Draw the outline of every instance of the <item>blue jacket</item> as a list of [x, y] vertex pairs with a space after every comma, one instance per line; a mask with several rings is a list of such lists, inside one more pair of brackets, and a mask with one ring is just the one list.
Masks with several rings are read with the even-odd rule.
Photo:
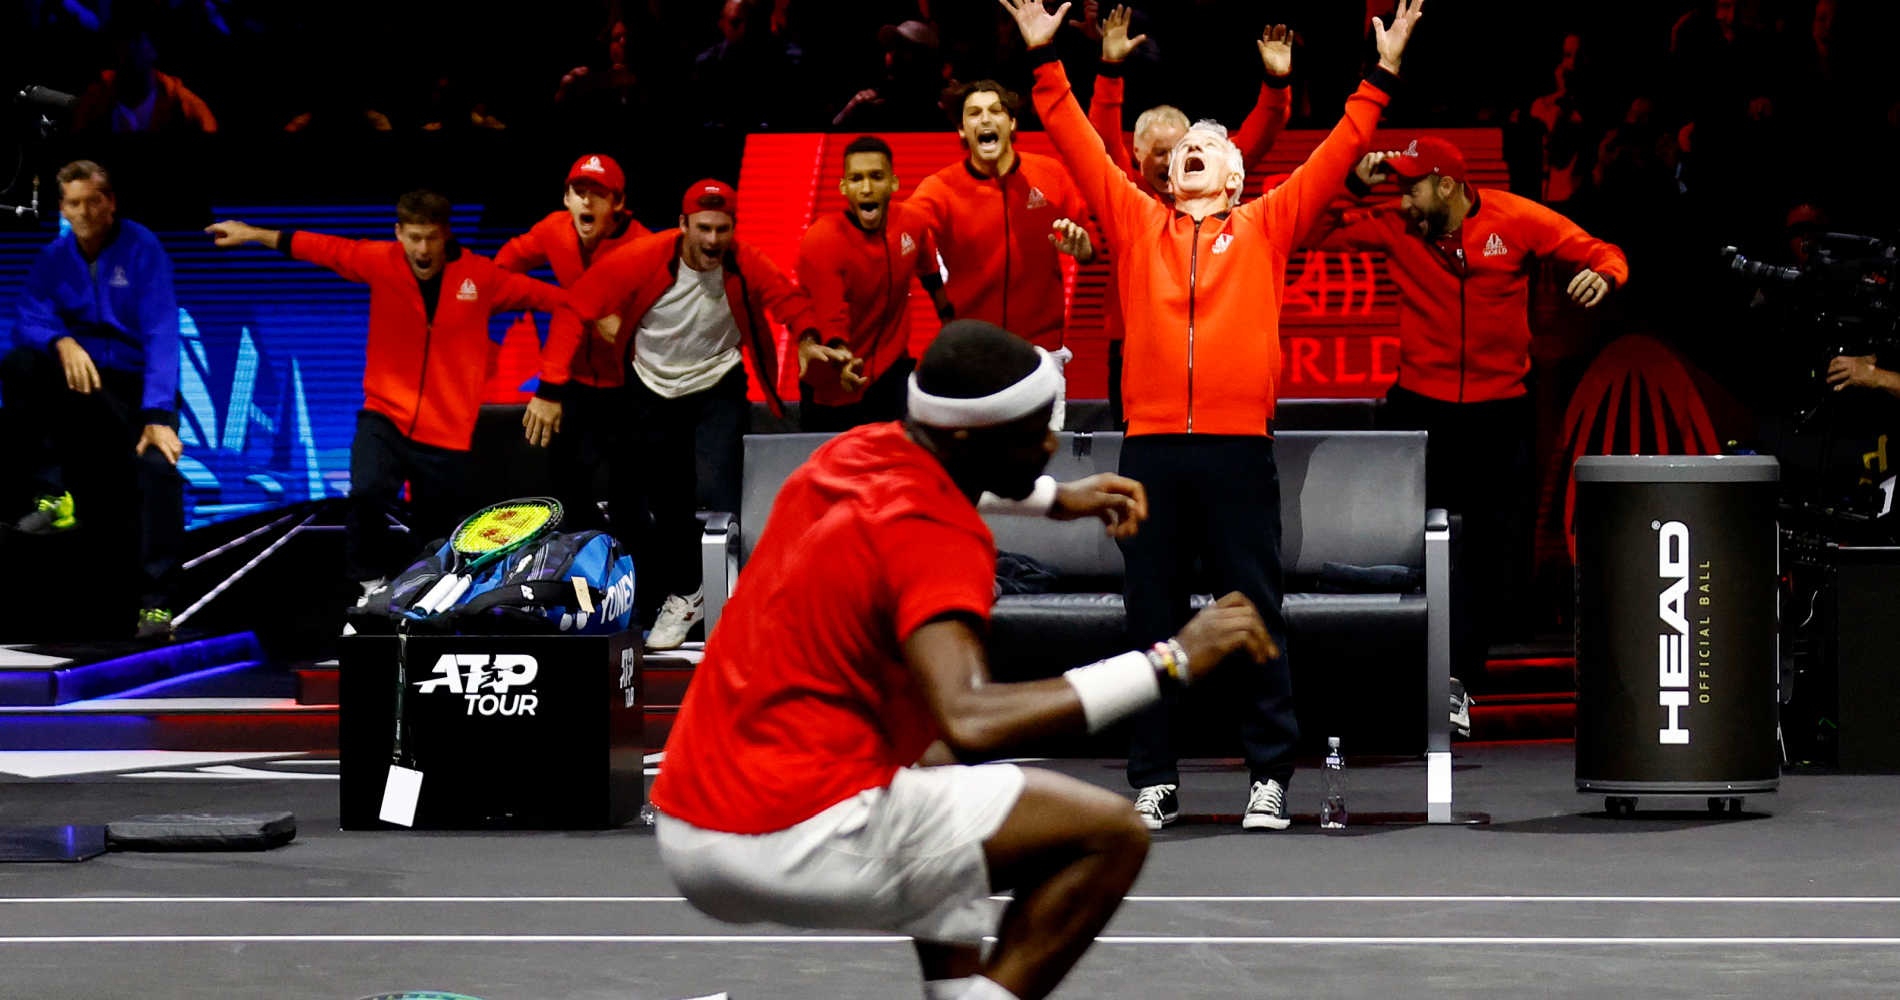
[[136, 223], [122, 220], [91, 268], [69, 232], [43, 249], [31, 266], [21, 298], [15, 336], [20, 344], [48, 351], [60, 337], [71, 336], [88, 352], [97, 368], [142, 376], [142, 423], [177, 427], [176, 401], [179, 373], [179, 314], [173, 287], [171, 263], [153, 232]]

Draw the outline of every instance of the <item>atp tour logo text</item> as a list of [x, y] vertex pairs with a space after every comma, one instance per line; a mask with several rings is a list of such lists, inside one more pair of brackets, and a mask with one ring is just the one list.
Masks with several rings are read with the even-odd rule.
[[538, 663], [533, 656], [500, 654], [445, 654], [439, 657], [433, 669], [435, 678], [416, 682], [418, 695], [445, 691], [465, 698], [468, 716], [533, 716], [538, 705], [538, 697], [531, 689], [538, 674]]

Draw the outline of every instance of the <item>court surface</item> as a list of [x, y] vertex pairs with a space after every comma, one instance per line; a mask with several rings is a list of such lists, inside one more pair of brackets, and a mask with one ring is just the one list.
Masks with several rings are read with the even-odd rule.
[[[1160, 833], [1135, 894], [1056, 996], [1069, 998], [1404, 997], [1696, 997], [1893, 996], [1900, 988], [1900, 787], [1892, 777], [1789, 774], [1777, 794], [1750, 797], [1739, 816], [1710, 816], [1702, 799], [1642, 799], [1634, 819], [1605, 816], [1602, 799], [1574, 792], [1570, 744], [1461, 746], [1457, 757], [1456, 808], [1489, 813], [1488, 826], [1357, 826], [1335, 835], [1304, 825], [1282, 833], [1246, 834], [1228, 825], [1186, 824]], [[810, 934], [767, 925], [726, 926], [699, 915], [672, 893], [645, 827], [599, 832], [339, 832], [334, 759], [182, 760], [113, 774], [52, 774], [45, 760], [0, 754], [0, 826], [103, 822], [144, 812], [293, 810], [299, 819], [297, 840], [273, 852], [237, 854], [109, 854], [78, 864], [0, 864], [0, 998], [351, 998], [406, 989], [451, 990], [491, 1000], [670, 1000], [726, 992], [733, 998], [920, 997], [913, 955], [904, 941], [873, 934]], [[1351, 769], [1350, 807], [1365, 812], [1421, 809], [1423, 768], [1406, 762], [1363, 762]], [[1232, 761], [1197, 761], [1184, 774], [1183, 810], [1237, 814], [1245, 799], [1245, 779]], [[1119, 761], [1060, 761], [1048, 765], [1121, 790]], [[1308, 769], [1291, 786], [1295, 813], [1317, 810], [1317, 773]]]

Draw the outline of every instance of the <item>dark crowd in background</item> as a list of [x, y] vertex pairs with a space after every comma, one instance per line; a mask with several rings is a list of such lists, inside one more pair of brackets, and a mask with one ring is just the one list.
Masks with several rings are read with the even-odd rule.
[[[672, 225], [670, 202], [682, 183], [705, 174], [736, 179], [745, 134], [762, 131], [888, 131], [950, 129], [942, 94], [957, 82], [991, 77], [1027, 91], [1031, 79], [1016, 30], [995, 0], [557, 0], [483, 6], [391, 0], [24, 0], [0, 12], [0, 78], [8, 104], [0, 167], [19, 161], [0, 202], [21, 203], [26, 179], [72, 155], [118, 155], [124, 212], [158, 226], [203, 225], [212, 203], [383, 201], [409, 186], [432, 183], [460, 201], [481, 202], [497, 225], [532, 221], [556, 195], [547, 179], [578, 151], [609, 151], [629, 168], [629, 205], [650, 226]], [[1807, 234], [1830, 229], [1887, 236], [1897, 224], [1893, 200], [1867, 175], [1900, 140], [1900, 91], [1879, 50], [1889, 6], [1881, 0], [1613, 0], [1585, 5], [1475, 0], [1434, 0], [1387, 128], [1493, 126], [1503, 129], [1514, 191], [1544, 201], [1628, 252], [1635, 278], [1617, 304], [1616, 324], [1664, 336], [1747, 401], [1776, 389], [1776, 357], [1788, 335], [1759, 315], [1764, 294], [1734, 284], [1717, 253], [1727, 243], [1779, 264], [1800, 264]], [[1252, 44], [1265, 24], [1285, 22], [1298, 31], [1292, 128], [1329, 128], [1372, 53], [1369, 17], [1390, 13], [1387, 3], [1137, 0], [1135, 29], [1151, 36], [1129, 70], [1128, 114], [1160, 102], [1236, 124], [1255, 98], [1259, 68]], [[1099, 42], [1076, 26], [1057, 42], [1080, 89], [1092, 82]], [[114, 110], [115, 87], [156, 94], [149, 113], [133, 118]], [[74, 96], [77, 103], [56, 110], [13, 96], [31, 86]]]

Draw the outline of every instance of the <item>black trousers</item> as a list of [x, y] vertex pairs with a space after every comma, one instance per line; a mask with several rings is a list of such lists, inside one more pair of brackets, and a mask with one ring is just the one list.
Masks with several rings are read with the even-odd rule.
[[610, 471], [609, 508], [614, 534], [633, 556], [638, 574], [638, 594], [643, 613], [650, 617], [667, 595], [687, 595], [700, 588], [699, 527], [694, 513], [702, 496], [708, 509], [737, 512], [740, 498], [744, 434], [749, 422], [745, 369], [741, 364], [709, 389], [676, 398], [661, 397], [630, 372], [618, 409], [622, 427]]
[[549, 470], [553, 491], [563, 506], [563, 531], [605, 530], [607, 523], [598, 502], [606, 496], [605, 478], [599, 474], [611, 466], [623, 417], [616, 411], [622, 396], [618, 387], [596, 387], [570, 381], [563, 392], [561, 429], [552, 439], [548, 447]]
[[1110, 419], [1115, 429], [1125, 429], [1125, 416], [1123, 411], [1122, 388], [1123, 364], [1123, 341], [1119, 340], [1108, 341], [1107, 354], [1108, 376], [1108, 400]]
[[14, 452], [11, 465], [35, 494], [72, 492], [78, 520], [103, 543], [102, 552], [134, 554], [142, 607], [170, 609], [184, 531], [183, 476], [156, 448], [137, 456], [135, 448], [144, 430], [142, 375], [100, 368], [101, 390], [86, 395], [68, 390], [62, 367], [53, 351], [18, 346], [0, 361], [0, 399], [4, 399]]
[[915, 367], [915, 361], [907, 357], [900, 360], [867, 387], [857, 403], [834, 406], [813, 403], [811, 389], [801, 383], [800, 430], [807, 432], [841, 432], [862, 425], [903, 419], [907, 410], [908, 380]]
[[[1272, 440], [1266, 437], [1198, 435], [1140, 435], [1124, 440], [1119, 472], [1145, 484], [1151, 513], [1138, 535], [1121, 543], [1126, 570], [1124, 594], [1130, 640], [1143, 649], [1178, 632], [1190, 617], [1190, 597], [1201, 582], [1217, 596], [1237, 590], [1255, 603], [1283, 655], [1264, 665], [1236, 661], [1203, 682], [1240, 710], [1243, 751], [1252, 779], [1290, 782], [1298, 725], [1294, 712], [1282, 604], [1284, 583], [1280, 555], [1280, 493]], [[1132, 786], [1180, 783], [1171, 731], [1179, 700], [1174, 694], [1134, 717], [1127, 775]]]
[[1395, 386], [1389, 391], [1379, 420], [1386, 428], [1428, 431], [1427, 503], [1459, 516], [1451, 596], [1453, 671], [1474, 693], [1484, 688], [1490, 641], [1520, 624], [1527, 611], [1518, 599], [1528, 588], [1535, 495], [1533, 448], [1536, 413], [1530, 396], [1469, 404], [1439, 401]]
[[[469, 486], [472, 467], [471, 453], [422, 444], [407, 438], [385, 415], [366, 409], [359, 411], [350, 456], [351, 493], [346, 533], [346, 567], [352, 579], [362, 581], [395, 575], [417, 557], [426, 543], [445, 538], [469, 512]], [[405, 520], [411, 531], [407, 539], [389, 529], [389, 515], [404, 516], [402, 493], [405, 481], [410, 489]]]

